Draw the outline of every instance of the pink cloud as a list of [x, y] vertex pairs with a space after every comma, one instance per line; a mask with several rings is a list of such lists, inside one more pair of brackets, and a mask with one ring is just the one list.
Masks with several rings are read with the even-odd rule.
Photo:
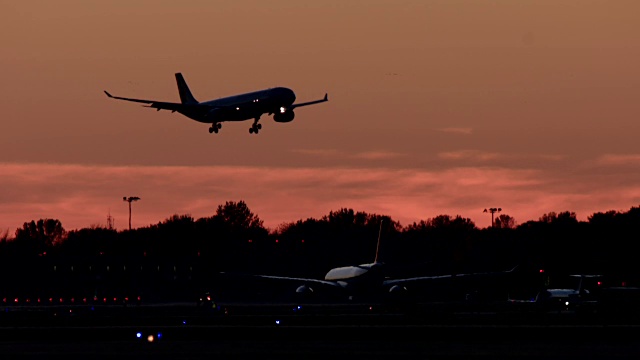
[[412, 169], [330, 168], [280, 168], [213, 166], [99, 166], [40, 164], [0, 164], [3, 176], [0, 180], [0, 231], [9, 230], [10, 235], [25, 222], [42, 218], [58, 218], [67, 230], [104, 225], [109, 214], [114, 217], [116, 229], [125, 229], [128, 225], [128, 204], [122, 200], [123, 196], [138, 196], [142, 199], [132, 204], [132, 227], [143, 227], [160, 222], [174, 214], [187, 214], [197, 218], [214, 215], [217, 206], [229, 201], [245, 201], [251, 210], [263, 220], [266, 226], [273, 229], [282, 223], [321, 217], [341, 208], [352, 208], [357, 211], [388, 215], [405, 225], [442, 214], [457, 215], [469, 218], [480, 227], [489, 226], [491, 217], [481, 211], [488, 207], [500, 207], [520, 223], [538, 218], [547, 212], [574, 211], [582, 221], [595, 211], [626, 210], [640, 203], [640, 182], [632, 180], [603, 188], [600, 177], [584, 176], [579, 184], [568, 178], [560, 178], [542, 170], [470, 167], [435, 170]]

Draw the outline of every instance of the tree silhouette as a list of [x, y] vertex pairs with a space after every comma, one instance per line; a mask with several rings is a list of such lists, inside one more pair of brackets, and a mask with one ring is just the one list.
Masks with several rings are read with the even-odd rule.
[[514, 229], [517, 225], [517, 224], [514, 218], [506, 214], [500, 214], [495, 220], [494, 226], [495, 228], [510, 229]]
[[62, 242], [66, 233], [60, 221], [56, 219], [40, 219], [37, 221], [25, 222], [22, 228], [18, 228], [16, 231], [14, 240], [17, 246], [28, 253], [35, 254], [44, 254], [53, 247], [53, 245]]

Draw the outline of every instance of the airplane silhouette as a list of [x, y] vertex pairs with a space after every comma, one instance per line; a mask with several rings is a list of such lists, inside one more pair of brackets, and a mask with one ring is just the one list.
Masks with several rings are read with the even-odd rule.
[[376, 254], [373, 262], [364, 264], [340, 267], [330, 269], [322, 279], [269, 275], [227, 273], [222, 271], [221, 275], [247, 279], [262, 279], [288, 283], [296, 286], [295, 295], [300, 299], [311, 299], [315, 296], [323, 296], [314, 292], [319, 292], [343, 295], [349, 300], [368, 298], [379, 298], [390, 300], [405, 299], [412, 294], [427, 292], [441, 292], [441, 294], [432, 294], [431, 298], [451, 298], [453, 294], [463, 294], [464, 300], [471, 300], [472, 296], [477, 296], [477, 290], [498, 291], [505, 294], [500, 298], [503, 302], [507, 297], [507, 285], [518, 266], [505, 271], [483, 272], [463, 274], [458, 273], [452, 274], [409, 277], [403, 278], [390, 278], [387, 273], [385, 263], [380, 260], [380, 249], [383, 221], [381, 221], [376, 248]]
[[147, 107], [179, 113], [189, 118], [199, 122], [211, 124], [209, 133], [217, 133], [222, 126], [221, 122], [232, 121], [241, 121], [253, 119], [254, 121], [248, 132], [258, 134], [262, 126], [259, 122], [260, 118], [263, 114], [273, 115], [273, 120], [282, 123], [291, 122], [295, 116], [294, 109], [301, 107], [328, 101], [328, 93], [322, 99], [295, 104], [296, 96], [292, 89], [284, 87], [277, 87], [246, 93], [230, 96], [208, 101], [200, 102], [194, 98], [181, 73], [175, 74], [181, 102], [180, 103], [138, 99], [114, 96], [108, 92], [104, 91], [109, 98], [134, 102], [149, 104]]

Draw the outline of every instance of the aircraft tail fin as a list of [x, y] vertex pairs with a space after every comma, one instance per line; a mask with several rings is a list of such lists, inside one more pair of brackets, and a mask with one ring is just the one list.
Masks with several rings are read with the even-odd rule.
[[380, 221], [380, 226], [378, 238], [377, 243], [376, 252], [375, 256], [374, 263], [379, 263], [379, 256], [380, 244], [382, 228], [383, 220]]
[[175, 75], [179, 92], [180, 97], [182, 104], [197, 104], [198, 102], [193, 96], [183, 77], [181, 73], [176, 73]]

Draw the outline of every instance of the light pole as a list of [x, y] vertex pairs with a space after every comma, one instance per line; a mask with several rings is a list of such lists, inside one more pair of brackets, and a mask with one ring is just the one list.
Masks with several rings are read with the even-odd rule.
[[490, 212], [492, 217], [491, 222], [491, 226], [493, 229], [494, 225], [494, 213], [499, 212], [503, 209], [499, 208], [491, 208], [487, 209], [485, 208], [483, 212]]
[[123, 201], [127, 201], [129, 204], [129, 230], [131, 230], [131, 203], [134, 201], [140, 200], [140, 198], [136, 196], [130, 197], [125, 197], [127, 196], [123, 197]]

